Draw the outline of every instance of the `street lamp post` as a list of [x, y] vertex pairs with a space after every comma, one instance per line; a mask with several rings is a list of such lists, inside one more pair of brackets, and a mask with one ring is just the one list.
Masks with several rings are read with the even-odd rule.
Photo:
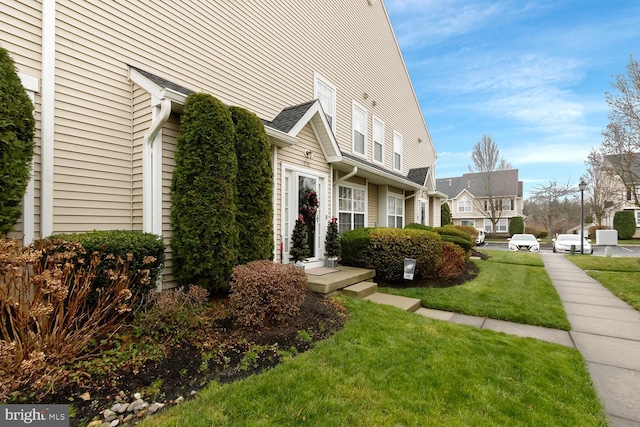
[[581, 208], [580, 229], [580, 254], [584, 254], [584, 191], [587, 185], [582, 178], [579, 184], [579, 188], [581, 192]]

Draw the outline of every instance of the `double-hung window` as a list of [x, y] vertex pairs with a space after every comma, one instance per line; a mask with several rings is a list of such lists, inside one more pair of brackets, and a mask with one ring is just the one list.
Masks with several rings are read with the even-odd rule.
[[508, 223], [507, 219], [503, 218], [504, 219], [499, 219], [496, 226], [496, 232], [499, 232], [506, 233], [508, 229]]
[[636, 210], [635, 212], [636, 220], [636, 226], [639, 227], [640, 227], [640, 210]]
[[365, 156], [366, 154], [367, 116], [367, 111], [360, 105], [354, 102], [353, 105], [352, 121], [353, 133], [353, 152], [360, 155]]
[[398, 171], [402, 171], [402, 159], [403, 139], [402, 135], [396, 131], [394, 131], [393, 140], [394, 157], [393, 158], [393, 166], [394, 170]]
[[475, 227], [475, 220], [461, 220], [461, 225], [464, 226], [468, 226]]
[[336, 128], [336, 95], [337, 91], [335, 86], [318, 74], [315, 74], [314, 89], [314, 97], [319, 100], [323, 110], [332, 130], [335, 132]]
[[374, 116], [373, 119], [373, 161], [377, 163], [384, 163], [384, 133], [385, 127], [384, 123], [378, 118]]
[[464, 197], [458, 201], [458, 212], [472, 212], [472, 202], [466, 197]]
[[365, 190], [361, 188], [340, 185], [338, 192], [338, 220], [339, 232], [341, 233], [358, 228], [364, 228], [365, 224]]
[[388, 227], [395, 228], [403, 228], [404, 198], [389, 195], [387, 200], [388, 206]]

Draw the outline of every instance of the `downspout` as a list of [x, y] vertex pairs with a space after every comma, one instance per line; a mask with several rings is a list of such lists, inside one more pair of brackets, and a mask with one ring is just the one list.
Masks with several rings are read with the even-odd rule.
[[357, 174], [358, 170], [358, 166], [354, 166], [352, 171], [346, 175], [334, 181], [334, 186], [352, 177]]
[[40, 237], [45, 237], [53, 234], [53, 209], [54, 197], [53, 193], [54, 169], [54, 141], [55, 135], [54, 131], [55, 111], [55, 85], [56, 27], [56, 0], [44, 0], [42, 4], [42, 80], [41, 103], [41, 166]]
[[[279, 259], [282, 260], [283, 254], [282, 252], [283, 250], [281, 242], [283, 241], [282, 235], [278, 236], [277, 231], [277, 227], [278, 225], [277, 218], [279, 211], [277, 204], [277, 154], [278, 148], [272, 144], [271, 148], [272, 160], [273, 188], [272, 204], [273, 208], [273, 240], [274, 238], [273, 258], [274, 262], [278, 262]], [[280, 257], [278, 257], [278, 252], [280, 252]]]
[[160, 107], [154, 107], [154, 117], [149, 129], [145, 134], [143, 141], [143, 231], [153, 233], [157, 235], [162, 235], [162, 136], [160, 132], [162, 128], [169, 118], [171, 113], [171, 101], [163, 98], [160, 102]]

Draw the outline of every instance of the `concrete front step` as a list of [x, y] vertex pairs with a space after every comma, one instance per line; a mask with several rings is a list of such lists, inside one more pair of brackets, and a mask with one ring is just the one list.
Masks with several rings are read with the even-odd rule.
[[342, 289], [342, 293], [348, 296], [356, 298], [364, 298], [377, 292], [378, 285], [373, 282], [368, 281], [366, 282], [360, 282]]
[[317, 276], [315, 275], [308, 274], [308, 289], [323, 294], [329, 294], [357, 283], [372, 279], [375, 275], [375, 270], [344, 266], [338, 266], [337, 271]]
[[421, 306], [421, 301], [418, 299], [400, 296], [381, 293], [375, 293], [363, 299], [365, 299], [381, 304], [393, 306], [409, 312], [414, 312], [418, 310]]

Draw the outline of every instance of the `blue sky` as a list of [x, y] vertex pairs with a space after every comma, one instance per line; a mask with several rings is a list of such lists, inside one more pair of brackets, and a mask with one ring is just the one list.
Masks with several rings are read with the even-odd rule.
[[598, 147], [602, 140], [601, 133], [608, 123], [608, 108], [604, 93], [611, 90], [612, 75], [624, 72], [630, 55], [640, 60], [640, 2], [612, 0], [523, 1], [515, 0], [384, 0], [438, 155], [436, 169], [438, 179], [467, 173], [472, 147], [486, 134], [491, 135], [504, 158], [519, 170], [519, 178], [524, 181], [526, 199], [531, 190], [552, 180], [577, 184], [585, 169], [584, 161], [592, 147]]

